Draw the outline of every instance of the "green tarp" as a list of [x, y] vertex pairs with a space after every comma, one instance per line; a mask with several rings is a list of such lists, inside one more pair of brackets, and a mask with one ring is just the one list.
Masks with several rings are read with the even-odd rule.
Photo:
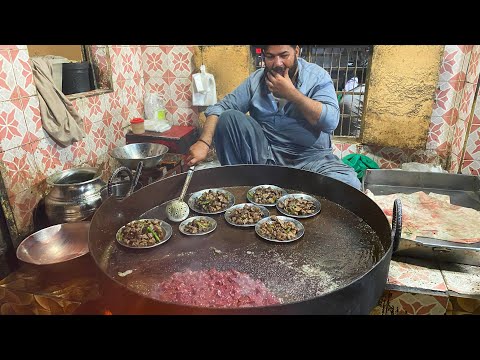
[[373, 160], [367, 156], [360, 154], [350, 154], [342, 158], [342, 161], [347, 165], [351, 166], [357, 173], [357, 176], [361, 181], [364, 176], [367, 169], [379, 169], [378, 164]]

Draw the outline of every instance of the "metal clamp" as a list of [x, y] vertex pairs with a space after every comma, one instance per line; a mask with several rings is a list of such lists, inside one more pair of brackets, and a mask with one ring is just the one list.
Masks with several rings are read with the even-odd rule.
[[402, 227], [402, 204], [400, 199], [395, 199], [393, 208], [392, 217], [392, 228], [391, 235], [393, 246], [393, 252], [395, 252], [398, 248], [401, 237]]
[[113, 192], [112, 188], [113, 184], [113, 180], [117, 177], [120, 172], [126, 172], [129, 178], [130, 184], [129, 191], [126, 195], [125, 197], [127, 197], [133, 192], [134, 182], [134, 178], [132, 173], [130, 169], [124, 166], [121, 166], [114, 171], [110, 177], [108, 181], [107, 188], [107, 195], [108, 197], [112, 196]]
[[144, 166], [143, 161], [140, 161], [137, 166], [134, 178], [131, 184], [129, 194], [131, 194], [135, 191], [134, 190], [138, 183], [143, 167]]

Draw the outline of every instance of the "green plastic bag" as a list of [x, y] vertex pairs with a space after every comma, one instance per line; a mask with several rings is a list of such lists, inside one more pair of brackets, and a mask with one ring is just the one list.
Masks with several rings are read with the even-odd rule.
[[356, 171], [358, 179], [360, 180], [364, 177], [366, 169], [380, 169], [377, 163], [366, 155], [358, 154], [350, 154], [342, 158], [343, 163], [352, 167]]

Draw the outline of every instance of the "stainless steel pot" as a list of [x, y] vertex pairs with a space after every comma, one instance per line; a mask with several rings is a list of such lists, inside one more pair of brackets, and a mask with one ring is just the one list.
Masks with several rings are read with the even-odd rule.
[[84, 167], [70, 169], [54, 174], [46, 179], [48, 185], [52, 186], [51, 190], [45, 198], [45, 208], [47, 216], [51, 224], [56, 224], [68, 222], [75, 222], [85, 220], [91, 217], [102, 201], [101, 194], [101, 190], [105, 183], [101, 178], [101, 174], [95, 168]]

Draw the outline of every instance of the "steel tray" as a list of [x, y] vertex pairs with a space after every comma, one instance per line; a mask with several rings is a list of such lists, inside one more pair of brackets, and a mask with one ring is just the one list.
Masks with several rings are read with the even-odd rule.
[[[368, 189], [375, 195], [387, 195], [395, 193], [401, 193], [410, 194], [418, 191], [431, 192], [450, 196], [450, 202], [455, 205], [472, 208], [480, 211], [480, 178], [472, 175], [441, 173], [406, 171], [379, 169], [368, 169], [364, 177], [362, 184], [364, 190]], [[472, 244], [460, 244], [442, 240], [424, 237], [418, 237], [414, 240], [401, 238], [397, 251], [393, 255], [398, 256], [405, 256], [421, 258], [434, 259], [441, 261], [480, 266], [480, 243]]]

